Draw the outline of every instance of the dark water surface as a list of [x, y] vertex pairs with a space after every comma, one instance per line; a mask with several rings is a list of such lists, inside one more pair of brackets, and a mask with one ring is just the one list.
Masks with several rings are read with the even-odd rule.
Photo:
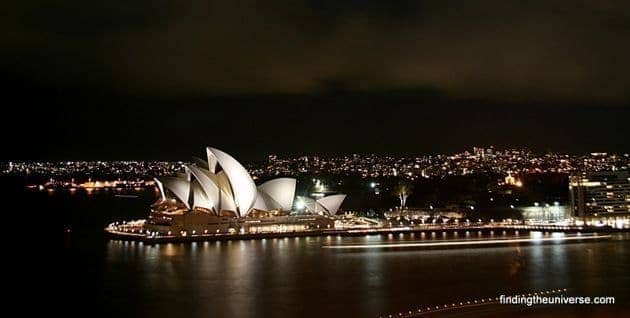
[[[408, 236], [373, 236], [346, 238], [322, 237], [153, 245], [104, 239], [102, 229], [109, 221], [146, 217], [149, 202], [154, 201], [154, 192], [141, 192], [138, 198], [117, 198], [110, 193], [86, 194], [84, 193], [22, 193], [29, 203], [25, 211], [43, 211], [56, 213], [55, 229], [71, 228], [71, 233], [63, 235], [63, 253], [45, 261], [54, 269], [48, 291], [55, 300], [55, 307], [70, 315], [87, 314], [84, 308], [100, 315], [113, 316], [172, 317], [186, 316], [193, 317], [376, 317], [429, 305], [438, 305], [478, 298], [561, 288], [567, 288], [571, 296], [616, 296], [616, 305], [579, 307], [566, 305], [526, 308], [522, 306], [493, 306], [470, 311], [450, 312], [432, 316], [560, 316], [628, 316], [630, 300], [630, 234], [615, 235], [610, 241], [580, 243], [435, 250], [386, 250], [376, 249], [351, 251], [323, 249], [322, 244], [341, 243], [359, 243], [419, 239]], [[37, 254], [37, 249], [29, 249], [29, 253]]]

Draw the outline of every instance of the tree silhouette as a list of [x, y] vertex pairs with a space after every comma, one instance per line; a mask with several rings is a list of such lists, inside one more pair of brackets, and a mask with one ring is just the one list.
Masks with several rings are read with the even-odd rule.
[[401, 209], [405, 207], [406, 207], [406, 201], [409, 196], [412, 192], [412, 186], [409, 184], [403, 181], [401, 181], [395, 186], [394, 190], [394, 194], [399, 200]]

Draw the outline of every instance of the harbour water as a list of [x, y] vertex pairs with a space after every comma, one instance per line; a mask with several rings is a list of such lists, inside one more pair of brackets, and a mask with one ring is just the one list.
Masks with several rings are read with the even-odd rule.
[[564, 244], [536, 244], [430, 250], [422, 249], [375, 249], [341, 250], [321, 248], [331, 244], [371, 244], [389, 242], [417, 241], [419, 237], [378, 235], [354, 237], [318, 237], [147, 245], [137, 242], [106, 240], [102, 231], [103, 226], [116, 219], [142, 218], [155, 193], [137, 193], [138, 198], [121, 198], [109, 193], [85, 194], [26, 192], [21, 194], [30, 202], [24, 213], [46, 211], [58, 215], [57, 229], [64, 231], [61, 259], [46, 259], [49, 269], [55, 269], [42, 288], [55, 302], [54, 308], [68, 314], [81, 314], [86, 307], [106, 316], [189, 317], [373, 317], [393, 315], [418, 308], [483, 298], [566, 288], [569, 296], [614, 296], [616, 305], [559, 305], [549, 306], [493, 305], [471, 310], [458, 310], [436, 313], [429, 316], [493, 316], [509, 314], [513, 316], [621, 316], [630, 314], [630, 234], [614, 234], [611, 240]]

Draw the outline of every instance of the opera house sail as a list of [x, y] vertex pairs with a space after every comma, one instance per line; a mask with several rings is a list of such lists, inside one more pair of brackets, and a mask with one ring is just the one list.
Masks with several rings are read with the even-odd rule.
[[250, 233], [289, 231], [299, 231], [316, 228], [331, 228], [334, 224], [334, 217], [346, 196], [342, 194], [330, 195], [317, 200], [306, 197], [296, 197], [297, 180], [293, 178], [278, 178], [267, 181], [257, 186], [245, 167], [230, 155], [216, 148], [206, 147], [206, 160], [194, 158], [192, 164], [186, 165], [184, 171], [176, 175], [154, 179], [160, 194], [158, 201], [152, 205], [151, 214], [145, 225], [148, 232], [163, 235], [183, 236], [199, 234], [232, 233]]

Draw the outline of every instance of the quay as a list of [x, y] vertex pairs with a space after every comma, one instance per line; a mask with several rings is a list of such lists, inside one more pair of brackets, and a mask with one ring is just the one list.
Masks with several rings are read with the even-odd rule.
[[108, 238], [117, 240], [138, 241], [150, 244], [159, 243], [171, 243], [217, 241], [252, 240], [282, 238], [330, 236], [353, 237], [371, 235], [413, 235], [437, 237], [452, 239], [460, 238], [465, 235], [476, 235], [483, 239], [492, 239], [506, 235], [516, 236], [533, 232], [583, 234], [589, 233], [600, 234], [606, 234], [629, 231], [630, 229], [622, 229], [605, 226], [598, 227], [594, 226], [565, 226], [543, 225], [514, 225], [486, 224], [471, 226], [430, 226], [369, 228], [353, 229], [315, 229], [299, 231], [283, 232], [235, 233], [184, 233], [184, 235], [162, 235], [145, 231], [140, 227], [133, 228], [109, 227], [105, 228], [105, 232]]

